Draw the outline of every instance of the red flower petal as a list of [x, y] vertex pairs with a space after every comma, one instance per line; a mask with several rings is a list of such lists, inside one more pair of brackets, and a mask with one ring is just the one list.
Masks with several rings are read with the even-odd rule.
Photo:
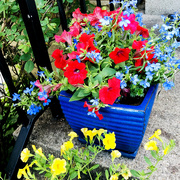
[[111, 104], [111, 106], [120, 95], [120, 80], [114, 77], [114, 78], [108, 80], [108, 82], [109, 88], [108, 86], [104, 87], [101, 90], [100, 88], [99, 95], [99, 99], [105, 104]]
[[129, 59], [129, 54], [131, 50], [128, 48], [120, 48], [116, 47], [114, 51], [112, 51], [109, 55], [110, 58], [113, 59], [115, 64], [117, 64], [125, 61]]
[[148, 29], [142, 27], [138, 25], [137, 27], [136, 34], [138, 35], [142, 35], [144, 39], [145, 38], [148, 38], [149, 37], [149, 33]]
[[82, 84], [84, 83], [84, 79], [88, 76], [86, 76], [88, 72], [87, 71], [85, 68], [86, 68], [86, 65], [84, 63], [80, 63], [76, 60], [77, 61], [71, 61], [68, 63], [68, 67], [66, 69], [64, 73], [64, 76], [68, 78], [68, 82], [73, 85], [76, 84]]

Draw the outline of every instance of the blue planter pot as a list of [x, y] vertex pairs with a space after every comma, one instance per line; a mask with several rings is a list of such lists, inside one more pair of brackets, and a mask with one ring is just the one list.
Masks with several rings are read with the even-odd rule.
[[101, 108], [99, 112], [105, 117], [101, 120], [87, 115], [87, 108], [83, 107], [85, 101], [77, 101], [69, 102], [71, 95], [64, 91], [60, 93], [59, 99], [62, 110], [67, 121], [71, 127], [79, 136], [79, 140], [83, 141], [83, 135], [80, 129], [87, 127], [89, 130], [94, 128], [99, 129], [101, 128], [106, 129], [110, 132], [115, 132], [116, 138], [116, 148], [121, 152], [123, 156], [130, 158], [135, 158], [139, 147], [142, 141], [153, 105], [156, 94], [159, 85], [155, 85], [150, 87], [143, 101], [140, 105], [136, 106], [131, 105], [115, 104], [109, 107]]

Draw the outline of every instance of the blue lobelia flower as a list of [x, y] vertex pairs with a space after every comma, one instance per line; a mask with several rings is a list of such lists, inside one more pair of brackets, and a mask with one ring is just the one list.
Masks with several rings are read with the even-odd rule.
[[176, 39], [172, 45], [171, 44], [172, 48], [176, 48], [180, 47], [180, 43], [179, 41], [178, 43]]
[[76, 55], [76, 58], [80, 64], [81, 60], [79, 56], [80, 55]]
[[38, 113], [42, 108], [41, 106], [37, 106], [34, 104], [33, 104], [29, 107], [29, 111], [28, 109], [27, 114], [31, 115], [35, 114], [34, 115]]
[[103, 16], [105, 17], [101, 19], [98, 21], [102, 24], [100, 25], [106, 26], [110, 24], [113, 19], [114, 18], [112, 18], [108, 16]]
[[95, 98], [96, 99], [91, 99], [90, 102], [91, 102], [93, 106], [98, 106], [99, 102], [99, 100]]
[[20, 94], [15, 93], [11, 95], [13, 96], [12, 101], [21, 100], [20, 98]]
[[116, 78], [117, 78], [121, 80], [123, 79], [124, 74], [119, 72], [116, 72]]
[[110, 32], [107, 32], [107, 33], [110, 38], [112, 36], [112, 32], [108, 31]]
[[95, 59], [98, 64], [101, 59], [102, 61], [102, 58], [100, 54], [101, 53], [97, 53], [94, 51], [90, 51], [92, 52], [88, 52], [86, 55], [87, 57], [91, 59]]
[[77, 49], [76, 45], [78, 44], [77, 38], [76, 40], [74, 37], [73, 41], [75, 45], [74, 44], [75, 49]]
[[27, 88], [23, 91], [26, 95], [27, 94], [31, 95], [31, 93], [33, 90], [33, 88], [31, 88], [25, 87]]
[[128, 25], [129, 23], [130, 25], [130, 21], [127, 19], [121, 18], [123, 19], [119, 22], [119, 26], [123, 28], [123, 27], [127, 27]]
[[48, 106], [51, 101], [50, 99], [47, 99], [47, 102], [43, 102], [43, 106]]
[[36, 81], [32, 82], [34, 81], [30, 81], [30, 85], [31, 84], [33, 89], [35, 88], [33, 87], [37, 87], [35, 85]]
[[127, 84], [123, 79], [120, 84], [121, 89], [124, 89], [127, 85]]
[[137, 13], [136, 15], [137, 21], [138, 21], [140, 26], [143, 26], [143, 21], [142, 23], [143, 18], [142, 17], [142, 13]]
[[97, 117], [95, 113], [92, 111], [93, 112], [89, 112], [86, 114], [95, 118]]
[[147, 80], [147, 79], [140, 81], [140, 85], [144, 87], [145, 88], [150, 87], [150, 84]]
[[44, 98], [47, 99], [48, 97], [47, 93], [44, 89], [44, 91], [38, 93], [38, 95], [40, 98]]
[[174, 82], [171, 81], [171, 82], [167, 80], [164, 84], [163, 82], [163, 86], [165, 90], [170, 90], [173, 86], [174, 88]]
[[40, 77], [45, 77], [44, 71], [37, 71], [37, 75]]
[[135, 85], [139, 82], [138, 75], [137, 74], [135, 75], [132, 77], [131, 77], [130, 81]]
[[146, 71], [146, 79], [149, 80], [147, 79], [152, 80], [153, 79], [153, 75], [156, 74], [149, 71]]

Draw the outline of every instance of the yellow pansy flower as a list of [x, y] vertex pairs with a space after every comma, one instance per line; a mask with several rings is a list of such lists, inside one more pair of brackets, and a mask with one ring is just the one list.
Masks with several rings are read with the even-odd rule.
[[123, 169], [121, 173], [121, 174], [125, 180], [130, 179], [128, 178], [132, 176], [130, 170], [128, 169]]
[[78, 137], [77, 133], [76, 133], [72, 131], [73, 132], [71, 132], [67, 135], [71, 137], [70, 140], [71, 141], [76, 137]]
[[111, 180], [118, 180], [118, 176], [119, 175], [115, 174], [111, 176], [110, 179]]
[[20, 159], [23, 161], [21, 162], [27, 162], [30, 156], [30, 152], [28, 148], [24, 148], [26, 149], [22, 149], [24, 150], [22, 151], [20, 157], [21, 155]]
[[113, 150], [111, 153], [112, 160], [113, 162], [115, 158], [119, 158], [121, 155], [121, 153], [117, 150]]
[[51, 164], [51, 168], [50, 168], [53, 173], [53, 175], [58, 175], [62, 173], [65, 173], [66, 171], [66, 163], [65, 159], [55, 158], [53, 161], [52, 166]]
[[113, 133], [107, 134], [106, 133], [104, 140], [103, 138], [103, 143], [105, 147], [106, 150], [113, 149], [117, 146], [116, 145], [115, 140], [116, 142], [114, 131]]
[[85, 137], [86, 138], [87, 138], [87, 134], [88, 128], [82, 128], [81, 130]]
[[149, 140], [153, 138], [158, 138], [156, 139], [161, 140], [159, 136], [160, 134], [161, 136], [161, 130], [159, 129], [156, 131], [155, 132], [149, 139]]
[[146, 150], [153, 150], [157, 151], [158, 150], [157, 143], [156, 141], [152, 140], [148, 142], [147, 142], [144, 147]]

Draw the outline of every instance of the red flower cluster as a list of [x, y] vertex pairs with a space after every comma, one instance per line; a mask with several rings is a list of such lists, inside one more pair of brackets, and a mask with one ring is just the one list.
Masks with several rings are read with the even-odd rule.
[[114, 77], [113, 78], [108, 80], [108, 85], [110, 86], [106, 86], [101, 89], [100, 88], [99, 94], [99, 98], [104, 104], [108, 104], [112, 105], [119, 96], [120, 98], [120, 90], [121, 92], [120, 85], [120, 80]]

